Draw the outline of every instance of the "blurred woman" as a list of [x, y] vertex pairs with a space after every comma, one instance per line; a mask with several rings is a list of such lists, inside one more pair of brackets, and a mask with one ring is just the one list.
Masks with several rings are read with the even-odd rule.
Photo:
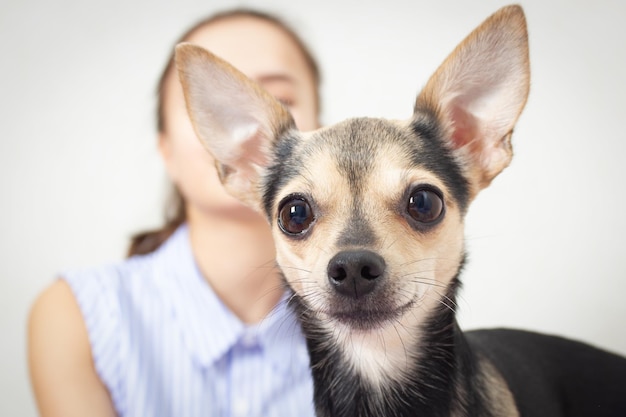
[[[287, 416], [313, 415], [312, 390], [306, 347], [298, 325], [284, 301], [284, 289], [274, 263], [274, 248], [267, 220], [228, 195], [221, 186], [211, 156], [203, 149], [190, 124], [172, 55], [159, 81], [158, 144], [167, 172], [176, 189], [162, 229], [137, 235], [132, 241], [127, 260], [111, 265], [66, 273], [42, 293], [33, 306], [29, 322], [29, 360], [35, 396], [42, 416]], [[233, 10], [213, 16], [192, 27], [180, 40], [198, 44], [221, 56], [258, 83], [288, 107], [301, 131], [318, 128], [319, 93], [319, 71], [316, 63], [300, 38], [281, 21], [270, 15], [247, 10]]]

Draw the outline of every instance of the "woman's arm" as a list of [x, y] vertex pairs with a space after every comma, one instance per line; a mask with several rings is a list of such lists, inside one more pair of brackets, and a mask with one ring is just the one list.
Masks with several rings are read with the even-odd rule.
[[67, 283], [59, 279], [43, 292], [35, 302], [31, 310], [28, 325], [28, 353], [31, 381], [41, 417], [72, 417], [77, 416], [111, 417], [116, 415], [109, 393], [99, 378], [94, 367], [87, 331], [77, 303]]

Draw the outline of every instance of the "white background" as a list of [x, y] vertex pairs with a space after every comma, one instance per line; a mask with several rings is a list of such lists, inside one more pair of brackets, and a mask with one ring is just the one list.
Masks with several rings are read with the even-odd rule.
[[[285, 0], [236, 2], [127, 0], [89, 1], [4, 0], [0, 5], [0, 230], [0, 371], [0, 416], [33, 416], [35, 409], [28, 384], [25, 348], [27, 310], [35, 297], [63, 269], [97, 264], [122, 258], [131, 233], [159, 225], [166, 180], [157, 154], [154, 124], [155, 84], [173, 43], [190, 24], [221, 7], [247, 5], [278, 13], [290, 21], [314, 49], [323, 70], [323, 122], [332, 123], [351, 116], [409, 117], [417, 90], [462, 37], [505, 2], [499, 1], [320, 1], [301, 3]], [[466, 220], [470, 262], [465, 271], [460, 316], [463, 327], [505, 326], [532, 329], [575, 337], [626, 355], [626, 309], [625, 210], [626, 148], [624, 120], [626, 93], [626, 10], [623, 1], [523, 1], [529, 23], [532, 73], [531, 97], [514, 135], [515, 161], [474, 203]]]

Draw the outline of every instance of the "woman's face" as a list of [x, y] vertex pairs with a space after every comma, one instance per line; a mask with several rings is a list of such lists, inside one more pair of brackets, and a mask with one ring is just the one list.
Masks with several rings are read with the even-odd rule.
[[[196, 31], [187, 41], [202, 46], [229, 62], [249, 77], [257, 82], [289, 108], [299, 129], [304, 131], [317, 129], [318, 122], [316, 89], [310, 69], [297, 45], [281, 29], [270, 23], [254, 17], [233, 17], [212, 23]], [[159, 145], [168, 173], [181, 192], [190, 210], [209, 215], [248, 217], [249, 211], [226, 192], [219, 181], [212, 157], [204, 148], [195, 134], [187, 113], [182, 89], [177, 78], [173, 72], [166, 83], [163, 107], [164, 121], [164, 131], [161, 135]]]

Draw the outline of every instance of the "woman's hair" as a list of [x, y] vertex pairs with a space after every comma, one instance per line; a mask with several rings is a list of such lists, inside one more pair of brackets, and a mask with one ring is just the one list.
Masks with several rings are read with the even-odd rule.
[[[284, 22], [275, 16], [262, 12], [249, 9], [234, 9], [215, 14], [200, 21], [183, 34], [176, 44], [186, 41], [197, 31], [217, 21], [240, 17], [251, 17], [266, 21], [281, 29], [297, 46], [301, 52], [307, 66], [311, 73], [315, 89], [316, 109], [319, 113], [320, 103], [319, 90], [321, 79], [319, 68], [312, 54], [301, 38]], [[165, 207], [164, 218], [164, 224], [160, 229], [137, 233], [132, 237], [127, 256], [151, 253], [157, 249], [173, 234], [176, 229], [186, 221], [186, 203], [182, 195], [176, 186], [172, 184], [172, 189]], [[159, 133], [165, 132], [167, 129], [164, 111], [168, 81], [175, 68], [174, 52], [172, 52], [157, 84], [157, 128]]]

